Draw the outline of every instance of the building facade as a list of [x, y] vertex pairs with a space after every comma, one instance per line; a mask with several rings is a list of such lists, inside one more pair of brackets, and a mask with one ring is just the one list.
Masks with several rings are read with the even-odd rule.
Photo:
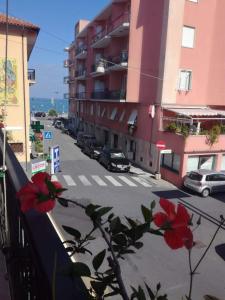
[[[0, 117], [4, 114], [7, 133], [7, 139], [20, 162], [27, 165], [30, 160], [30, 144], [29, 139], [30, 117], [30, 106], [29, 85], [34, 84], [35, 82], [35, 70], [28, 70], [28, 61], [35, 43], [39, 30], [37, 26], [25, 21], [12, 17], [8, 17], [8, 31], [7, 54], [7, 64], [6, 61], [6, 17], [4, 14], [0, 14], [0, 102], [1, 106]], [[5, 83], [5, 66], [7, 66], [6, 71], [7, 79]]]
[[[75, 26], [74, 42], [66, 49], [69, 55], [64, 64], [69, 70], [68, 77], [64, 78], [65, 83], [69, 83], [69, 116], [75, 129], [95, 134], [98, 140], [113, 147], [122, 149], [131, 161], [154, 173], [159, 172], [159, 164], [162, 177], [181, 186], [184, 175], [191, 170], [201, 168], [225, 170], [225, 90], [224, 86], [225, 68], [223, 61], [223, 54], [225, 50], [225, 41], [223, 37], [225, 1], [217, 0], [114, 0], [91, 21], [81, 20]], [[157, 146], [157, 141], [164, 141], [166, 149], [160, 152]]]

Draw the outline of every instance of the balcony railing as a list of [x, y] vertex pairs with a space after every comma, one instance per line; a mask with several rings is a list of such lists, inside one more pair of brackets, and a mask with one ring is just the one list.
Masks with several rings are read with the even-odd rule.
[[122, 51], [119, 56], [112, 57], [108, 57], [106, 60], [106, 68], [112, 70], [122, 70], [126, 69], [126, 68], [128, 64], [128, 51]]
[[121, 89], [119, 90], [110, 91], [108, 90], [98, 90], [94, 91], [91, 93], [91, 97], [92, 99], [101, 100], [125, 100], [126, 98], [126, 91]]
[[[69, 300], [78, 299], [82, 300], [87, 299], [83, 283], [79, 278], [74, 280], [58, 272], [59, 268], [66, 266], [70, 263], [70, 259], [51, 222], [47, 214], [43, 214], [33, 211], [23, 214], [20, 209], [19, 201], [16, 197], [16, 193], [28, 180], [22, 168], [10, 147], [7, 144], [6, 151], [6, 162], [7, 166], [6, 181], [6, 188], [4, 188], [2, 179], [0, 182], [1, 195], [0, 200], [0, 220], [1, 224], [0, 229], [0, 240], [2, 252], [1, 253], [1, 263], [4, 252], [7, 269], [7, 280], [2, 280], [4, 271], [0, 268], [1, 288], [7, 295], [7, 290], [10, 292], [11, 300], [45, 300], [54, 299], [58, 300], [65, 299]], [[2, 161], [3, 141], [3, 136], [0, 132], [0, 158]], [[2, 190], [7, 191], [6, 198], [6, 205], [2, 194]], [[57, 271], [55, 271], [55, 264], [57, 258]], [[6, 222], [6, 212], [8, 217], [8, 222]]]
[[78, 92], [75, 94], [75, 98], [81, 100], [85, 100], [87, 98], [86, 93], [87, 92]]
[[71, 77], [67, 76], [65, 77], [64, 78], [64, 84], [68, 84], [70, 80], [70, 78]]
[[84, 67], [83, 69], [77, 70], [75, 73], [75, 78], [78, 79], [85, 79], [86, 75], [86, 70]]
[[[108, 28], [108, 33], [112, 34], [110, 35], [115, 35], [120, 34], [116, 32], [114, 34], [114, 29], [115, 31], [118, 27], [119, 30], [123, 28], [121, 27], [129, 27], [130, 19], [130, 12], [126, 11], [127, 12], [124, 12], [113, 20], [112, 21], [110, 24]], [[125, 35], [125, 32], [124, 33], [123, 31], [123, 35]], [[122, 32], [120, 32], [121, 35], [122, 33]]]
[[83, 46], [85, 45], [78, 47], [76, 50], [76, 58], [82, 59], [86, 58], [87, 52], [87, 46]]
[[36, 80], [35, 75], [35, 69], [28, 69], [28, 79], [30, 82], [34, 82], [34, 84]]

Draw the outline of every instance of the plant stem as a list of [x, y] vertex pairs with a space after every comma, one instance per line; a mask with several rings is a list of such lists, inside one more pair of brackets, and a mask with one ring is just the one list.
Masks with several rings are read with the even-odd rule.
[[[111, 253], [114, 267], [114, 271], [117, 278], [118, 283], [120, 290], [121, 295], [124, 300], [129, 300], [129, 298], [124, 284], [122, 278], [121, 273], [121, 269], [117, 258], [115, 254], [111, 243], [106, 233], [101, 224], [97, 221], [93, 221], [94, 225], [96, 225], [100, 231], [102, 235], [103, 238], [108, 246]], [[86, 206], [79, 203], [78, 201], [81, 201], [85, 199], [81, 199], [73, 200], [63, 198], [61, 197], [57, 197], [60, 199], [67, 201], [67, 202], [75, 205], [83, 209], [86, 209]]]
[[191, 254], [191, 249], [189, 249], [188, 252], [188, 260], [189, 264], [190, 276], [190, 284], [189, 289], [188, 300], [191, 300], [192, 289], [193, 283], [193, 274], [194, 276], [192, 269]]

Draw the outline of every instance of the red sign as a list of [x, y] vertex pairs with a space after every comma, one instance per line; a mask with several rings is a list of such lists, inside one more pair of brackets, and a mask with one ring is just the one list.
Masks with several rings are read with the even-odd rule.
[[163, 140], [159, 140], [158, 142], [157, 140], [156, 147], [159, 149], [165, 149], [166, 147], [166, 145], [164, 141]]

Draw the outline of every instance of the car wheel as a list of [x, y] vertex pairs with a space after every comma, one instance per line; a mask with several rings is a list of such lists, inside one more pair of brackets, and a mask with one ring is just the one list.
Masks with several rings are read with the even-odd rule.
[[204, 197], [208, 197], [210, 193], [210, 190], [207, 188], [203, 190], [201, 194], [203, 198]]
[[109, 163], [107, 166], [107, 170], [110, 171], [111, 171], [111, 165]]

